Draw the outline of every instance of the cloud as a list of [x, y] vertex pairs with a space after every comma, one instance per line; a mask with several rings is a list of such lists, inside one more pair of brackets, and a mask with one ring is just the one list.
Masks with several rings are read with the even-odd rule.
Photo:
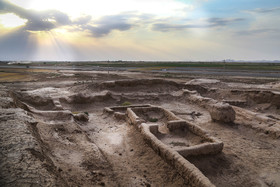
[[[153, 24], [152, 29], [152, 30], [164, 32], [175, 30], [182, 30], [194, 28], [209, 28], [225, 26], [233, 23], [238, 22], [245, 20], [246, 19], [240, 18], [208, 18], [210, 19], [206, 19], [199, 22], [201, 23], [189, 24], [175, 24], [157, 23]], [[194, 20], [186, 20], [190, 22], [194, 22]]]
[[0, 1], [0, 12], [1, 14], [6, 13], [13, 13], [22, 18], [27, 20], [26, 27], [25, 25], [25, 30], [34, 31], [47, 31], [60, 26], [65, 25], [71, 24], [71, 21], [68, 15], [59, 11], [55, 10], [40, 11], [30, 10], [25, 9], [15, 5], [7, 1]]
[[277, 35], [280, 31], [280, 29], [264, 28], [266, 29], [259, 29], [243, 30], [235, 32], [235, 35], [249, 35], [251, 36], [256, 34], [271, 33], [269, 34], [273, 33], [277, 33]]
[[26, 25], [26, 30], [35, 31], [44, 31], [53, 29], [60, 26], [67, 25], [71, 24], [72, 23], [68, 16], [68, 15], [65, 14], [59, 11], [53, 10], [49, 10], [47, 11], [40, 12], [36, 11], [30, 11], [29, 16], [24, 18], [28, 19], [28, 21]]
[[274, 35], [279, 33], [280, 29], [280, 25], [278, 24], [280, 20], [280, 7], [274, 7], [270, 8], [258, 8], [250, 10], [244, 11], [250, 16], [252, 21], [251, 22], [248, 29], [242, 30], [235, 33], [238, 35], [254, 35], [258, 34], [258, 35], [262, 34], [263, 36], [265, 35], [269, 35], [274, 36]]
[[133, 17], [135, 17], [135, 15], [130, 13], [123, 13], [121, 14], [109, 16], [105, 16], [96, 21], [95, 21], [91, 24], [84, 26], [83, 28], [87, 30], [95, 37], [102, 37], [106, 35], [107, 35], [114, 30], [125, 31], [130, 29], [135, 25], [130, 23], [130, 19]]
[[[71, 26], [77, 30], [88, 31], [90, 32], [92, 36], [97, 37], [102, 37], [107, 35], [114, 30], [124, 31], [132, 28], [133, 24], [129, 23], [129, 19], [136, 16], [136, 14], [130, 13], [121, 13], [117, 15], [105, 16], [98, 20], [94, 21], [90, 15], [85, 15], [73, 21], [71, 21], [68, 15], [62, 12], [55, 10], [40, 11], [30, 10], [25, 9], [15, 5], [7, 1], [0, 1], [0, 14], [7, 13], [13, 13], [17, 15], [22, 18], [27, 20], [25, 27], [24, 25], [24, 30], [29, 31], [48, 31], [56, 28], [62, 26], [67, 26], [65, 25]], [[145, 15], [139, 15], [139, 18], [145, 19]], [[146, 19], [150, 18], [146, 14]]]
[[68, 15], [60, 11], [56, 10], [37, 11], [33, 10], [28, 10], [13, 4], [5, 0], [1, 0], [0, 3], [0, 13], [13, 13], [17, 15], [22, 18], [28, 20], [23, 28], [27, 31], [49, 31], [56, 28], [63, 26], [68, 26], [69, 31], [86, 31], [90, 33], [92, 37], [103, 37], [109, 34], [115, 30], [122, 31], [126, 31], [136, 26], [141, 27], [152, 26], [152, 30], [164, 32], [176, 30], [181, 30], [195, 28], [208, 28], [225, 26], [233, 23], [238, 22], [244, 20], [241, 18], [211, 18], [197, 21], [197, 20], [186, 19], [176, 20], [176, 18], [171, 18], [160, 19], [152, 14], [147, 14], [136, 12], [124, 12], [114, 15], [104, 16], [97, 20], [95, 20], [89, 15], [85, 15], [77, 19], [72, 21]]
[[207, 21], [208, 22], [210, 27], [224, 26], [237, 22], [243, 21], [246, 19], [242, 18], [211, 18], [207, 19]]
[[192, 28], [203, 28], [207, 26], [203, 25], [198, 25], [184, 24], [186, 25], [182, 24], [171, 24], [159, 23], [155, 23], [157, 24], [153, 24], [152, 29], [153, 30], [157, 31], [166, 32], [173, 30], [182, 30]]
[[73, 21], [74, 24], [79, 25], [83, 25], [87, 24], [92, 20], [92, 16], [88, 15], [83, 15], [85, 16], [82, 16]]
[[269, 13], [280, 12], [280, 7], [275, 7], [273, 8], [258, 8], [251, 10], [247, 10], [244, 12], [253, 13]]

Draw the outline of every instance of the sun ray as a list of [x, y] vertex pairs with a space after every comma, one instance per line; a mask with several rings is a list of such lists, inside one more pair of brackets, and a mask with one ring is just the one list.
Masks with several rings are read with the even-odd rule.
[[31, 33], [36, 41], [38, 46], [36, 52], [34, 52], [32, 59], [42, 60], [46, 59], [51, 60], [75, 60], [75, 53], [71, 48], [68, 42], [63, 37], [59, 37], [56, 35], [62, 35], [61, 33], [53, 31], [38, 31], [34, 32], [31, 32]]

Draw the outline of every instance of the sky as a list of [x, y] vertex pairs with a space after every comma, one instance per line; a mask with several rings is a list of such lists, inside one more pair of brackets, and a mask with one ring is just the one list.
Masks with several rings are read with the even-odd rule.
[[100, 60], [167, 61], [206, 61], [227, 59], [244, 60], [280, 60], [280, 0], [274, 0], [140, 0], [6, 0], [0, 0], [0, 60], [57, 61], [96, 61]]

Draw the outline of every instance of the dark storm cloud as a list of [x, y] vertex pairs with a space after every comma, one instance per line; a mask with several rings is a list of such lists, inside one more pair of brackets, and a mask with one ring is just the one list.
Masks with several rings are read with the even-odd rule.
[[[229, 25], [235, 22], [244, 21], [244, 19], [242, 18], [210, 18], [206, 20], [205, 21], [204, 23], [192, 24], [173, 24], [157, 23], [153, 24], [152, 29], [156, 31], [166, 32], [174, 30], [181, 30], [195, 28], [208, 28], [219, 27]], [[190, 21], [192, 20], [187, 20]]]

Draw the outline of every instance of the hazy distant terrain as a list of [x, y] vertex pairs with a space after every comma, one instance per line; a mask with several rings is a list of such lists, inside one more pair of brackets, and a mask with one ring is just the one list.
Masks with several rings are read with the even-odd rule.
[[198, 76], [202, 75], [209, 76], [228, 76], [257, 77], [261, 77], [280, 78], [280, 63], [271, 63], [264, 62], [260, 63], [252, 62], [188, 62], [129, 62], [117, 61], [113, 62], [107, 61], [105, 62], [3, 62], [0, 64], [0, 68], [9, 68], [38, 69], [61, 70], [61, 69], [68, 70], [98, 71], [127, 71], [148, 72], [152, 72], [157, 73], [161, 76], [169, 77], [172, 76]]

